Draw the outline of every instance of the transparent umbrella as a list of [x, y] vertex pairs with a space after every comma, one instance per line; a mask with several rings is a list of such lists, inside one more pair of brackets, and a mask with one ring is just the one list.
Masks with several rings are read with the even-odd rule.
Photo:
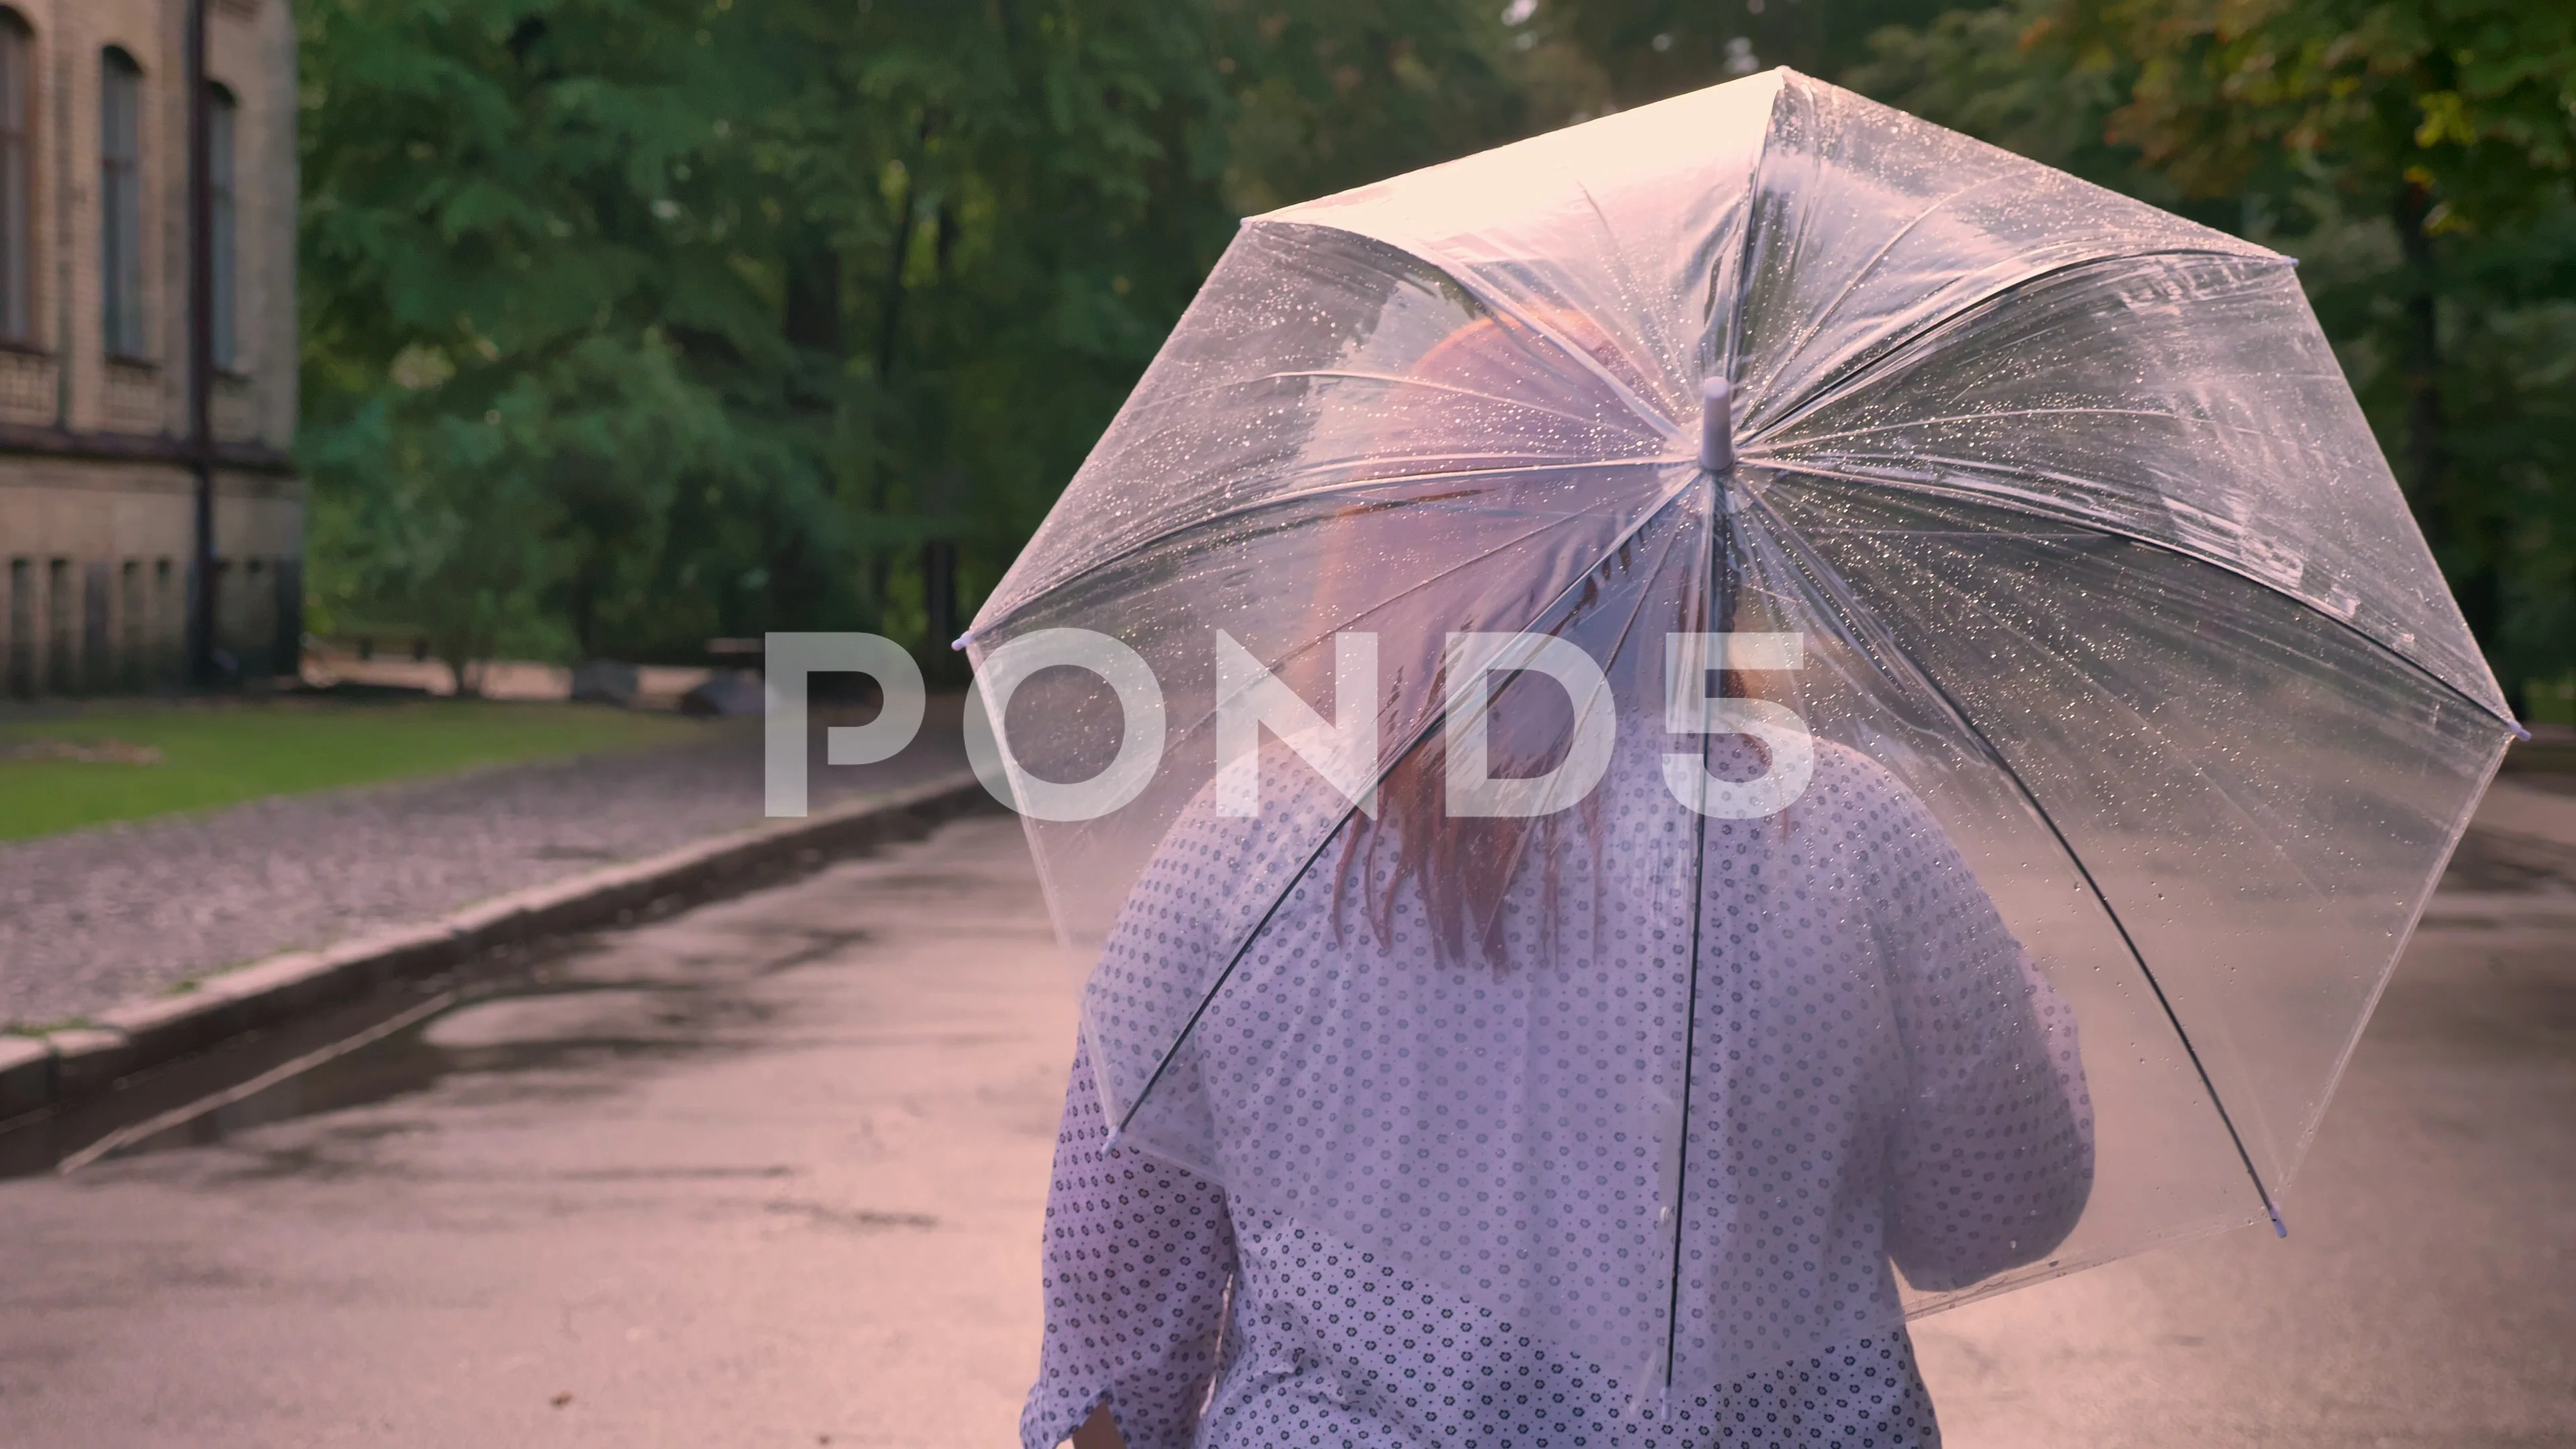
[[1431, 1296], [1513, 1374], [1575, 1378], [1639, 1408], [1886, 1329], [1902, 1318], [2195, 1234], [2272, 1221], [2373, 1002], [2514, 727], [2284, 258], [1782, 70], [1250, 220], [966, 640], [1000, 721], [988, 777], [1020, 800], [1059, 929], [1098, 952], [1083, 996], [1087, 1062], [1117, 1139], [1223, 1184], [1254, 1290], [1316, 1243]]

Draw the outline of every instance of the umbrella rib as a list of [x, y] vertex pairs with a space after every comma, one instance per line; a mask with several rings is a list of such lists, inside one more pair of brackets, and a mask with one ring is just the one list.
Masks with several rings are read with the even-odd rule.
[[[1672, 1387], [1678, 1343], [1685, 1207], [1690, 1170], [1691, 1115], [1694, 1083], [1697, 1020], [1696, 1005], [1700, 981], [1706, 857], [1708, 754], [1713, 735], [1704, 732], [1701, 737], [1701, 768], [1694, 786], [1694, 836], [1689, 966], [1685, 994], [1684, 1036], [1677, 1150], [1681, 1161], [1675, 1177], [1672, 1231], [1672, 1252], [1668, 1275], [1667, 1341], [1664, 1368], [1665, 1389]], [[1731, 626], [1731, 619], [1710, 617], [1720, 511], [1713, 507], [1708, 537], [1709, 562], [1699, 573], [1702, 630], [1714, 623]]]
[[1682, 1076], [1676, 1149], [1681, 1159], [1675, 1178], [1672, 1230], [1672, 1250], [1668, 1273], [1667, 1340], [1664, 1367], [1665, 1387], [1669, 1390], [1673, 1382], [1679, 1330], [1679, 1307], [1682, 1290], [1684, 1214], [1690, 1170], [1691, 1118], [1696, 1045], [1696, 1006], [1700, 981], [1707, 820], [1705, 809], [1708, 739], [1704, 735], [1701, 748], [1701, 779], [1694, 787], [1700, 798], [1694, 808], [1694, 847], [1690, 925], [1691, 952], [1684, 1001], [1684, 1038], [1681, 1065]]
[[[2245, 829], [2293, 873], [2302, 884], [2323, 897], [2332, 893], [2281, 842], [2278, 834], [2234, 788], [2205, 769], [2194, 766], [2190, 777], [2208, 790]], [[2123, 723], [2171, 754], [2184, 754], [2172, 731], [2154, 721], [2142, 710], [2096, 683], [2093, 698], [2115, 712]], [[2085, 672], [2066, 651], [2025, 634], [2025, 643], [2049, 661], [2079, 676]], [[1980, 539], [1994, 539], [1994, 534], [1970, 531], [1957, 536]], [[2022, 535], [2038, 538], [2046, 535]]]
[[[1773, 520], [1775, 535], [1783, 541], [1812, 585], [1852, 622], [1867, 626], [1853, 630], [1882, 672], [1901, 683], [1905, 677], [1882, 654], [1903, 659], [1913, 678], [1934, 694], [1956, 722], [2006, 776], [2056, 842], [2116, 932], [2176, 1034], [2278, 1236], [2286, 1237], [2286, 1226], [2279, 1209], [2253, 1161], [2239, 1129], [2163, 987], [2125, 923], [2084, 860], [2024, 776], [1969, 713], [1962, 702], [1921, 663], [1895, 646], [1893, 633], [1847, 589], [1839, 587], [1832, 570], [1767, 502], [1753, 500]], [[1884, 648], [1871, 646], [1875, 640], [1885, 640]]]
[[1501, 403], [1530, 412], [1597, 426], [1601, 420], [1542, 406], [1526, 400], [1405, 375], [1347, 369], [1315, 368], [1272, 371], [1252, 377], [1172, 393], [1154, 400], [1157, 407], [1215, 396], [1277, 380], [1310, 378], [1378, 382], [1447, 393]]
[[[1275, 674], [1279, 665], [1316, 650], [1334, 633], [1375, 613], [1430, 589], [1440, 583], [1549, 532], [1559, 525], [1552, 521], [1517, 534], [1437, 572], [1349, 617], [1341, 619], [1306, 648], [1263, 661], [1265, 668]], [[1187, 725], [1172, 732], [1175, 738], [1185, 741], [1194, 737], [1220, 711], [1212, 706], [1208, 712], [1193, 719]]]
[[[1749, 321], [1753, 271], [1757, 252], [1766, 250], [1776, 229], [1765, 229], [1759, 223], [1776, 137], [1781, 132], [1783, 109], [1795, 105], [1813, 106], [1813, 97], [1797, 85], [1804, 78], [1784, 69], [1748, 168], [1744, 220], [1735, 251], [1734, 295], [1727, 300], [1718, 362], [1720, 376], [1731, 384], [1738, 383], [1747, 360], [1744, 349]], [[1717, 284], [1725, 278], [1722, 269], [1710, 279], [1711, 325], [1721, 321], [1715, 314]], [[1791, 229], [1785, 238], [1793, 253], [1799, 236]], [[1749, 434], [1737, 439], [1738, 450], [1751, 439]]]
[[2360, 639], [2483, 714], [2522, 734], [2520, 725], [2429, 666], [2361, 627], [2245, 568], [2165, 540], [2018, 497], [1975, 493], [1967, 490], [1801, 464], [1781, 467], [1783, 474], [1809, 476], [1963, 502], [2058, 524], [2160, 550], [2252, 583], [2312, 613]]
[[[1352, 231], [1329, 221], [1315, 220], [1271, 225], [1301, 225], [1341, 232], [1386, 246], [1435, 269], [1487, 311], [1521, 325], [1551, 343], [1608, 386], [1632, 412], [1665, 439], [1679, 435], [1680, 426], [1643, 399], [1584, 348], [1527, 315], [1485, 284], [1473, 265], [1448, 259], [1437, 247], [1420, 241], [1396, 242]], [[1246, 225], [1263, 224], [1263, 218], [1247, 218]]]
[[[1120, 1120], [1115, 1131], [1123, 1133], [1178, 1054], [1215, 997], [1292, 892], [1358, 810], [1357, 802], [1350, 802], [1289, 878], [1290, 885], [1274, 898], [1236, 946], [1225, 967], [1216, 975]], [[1673, 489], [1659, 504], [1647, 510], [1537, 615], [1541, 618], [1563, 607], [1597, 571], [1689, 492], [1689, 484]], [[1376, 772], [1371, 785], [1382, 785], [1389, 775], [1446, 723], [1450, 710], [1445, 701], [1398, 752]]]
[[2193, 423], [2256, 437], [2272, 437], [2242, 423], [2224, 423], [2212, 418], [2187, 418], [2178, 414], [2144, 409], [2074, 406], [1996, 410], [1991, 412], [1928, 414], [1909, 419], [1906, 423], [1875, 425], [1824, 433], [1803, 434], [1793, 441], [1798, 446], [1890, 433], [1928, 423], [1975, 422], [2004, 418], [2072, 416], [2076, 415], [2144, 418]]
[[1861, 268], [1854, 272], [1831, 302], [1814, 317], [1781, 351], [1784, 356], [1792, 356], [1823, 331], [1825, 325], [1856, 293], [1860, 284], [1874, 274], [1898, 245], [1928, 221], [1963, 196], [1999, 183], [2006, 179], [1999, 175], [1969, 184], [1939, 198], [1919, 211], [1889, 237]]
[[[1639, 619], [1646, 610], [1642, 598], [1637, 606], [1632, 609], [1606, 651], [1607, 657], [1615, 660], [1625, 651]], [[1587, 716], [1592, 705], [1610, 691], [1606, 676], [1601, 684], [1594, 687], [1584, 700], [1575, 702], [1574, 719], [1578, 725]], [[1604, 564], [1625, 551], [1636, 535], [1633, 531], [1627, 534], [1604, 556], [1582, 572], [1582, 577], [1588, 579]], [[1512, 860], [1515, 868], [1528, 849], [1528, 836], [1524, 835], [1515, 846]], [[1670, 555], [1669, 545], [1663, 555], [1658, 555], [1658, 568], [1662, 557]], [[1498, 694], [1510, 688], [1509, 683], [1493, 693]], [[1662, 511], [1660, 506], [1645, 520], [1651, 523], [1651, 515]], [[1549, 609], [1557, 606], [1552, 602]], [[1487, 702], [1490, 707], [1490, 695]]]
[[1566, 353], [1611, 388], [1614, 394], [1663, 438], [1678, 436], [1680, 427], [1646, 401], [1605, 367], [1591, 352], [1539, 322], [1484, 285], [1482, 278], [1469, 265], [1452, 265], [1428, 248], [1419, 254], [1490, 311], [1528, 328]]
[[1605, 251], [1613, 263], [1627, 292], [1632, 315], [1642, 319], [1656, 335], [1643, 340], [1664, 354], [1657, 361], [1666, 364], [1661, 370], [1669, 377], [1674, 350], [1670, 336], [1665, 333], [1662, 308], [1638, 305], [1636, 301], [1650, 294], [1639, 283], [1625, 253], [1620, 237], [1590, 187], [1579, 177], [1573, 177], [1573, 184], [1583, 199], [1605, 242]]
[[[1887, 347], [1838, 376], [1826, 378], [1805, 396], [1785, 406], [1778, 416], [1752, 430], [1745, 444], [1775, 435], [1821, 407], [1853, 391], [1943, 333], [2000, 304], [2006, 298], [2078, 269], [2157, 257], [2213, 257], [2248, 262], [2268, 260], [2213, 248], [2171, 247], [2138, 252], [2083, 257], [2034, 271], [1966, 301], [1957, 309], [1924, 324], [1918, 331], [1892, 340]], [[2287, 258], [2268, 258], [2284, 271], [2294, 266]]]
[[1200, 530], [1280, 506], [1391, 484], [1443, 481], [1468, 481], [1538, 474], [1619, 469], [1683, 464], [1683, 459], [1649, 456], [1641, 457], [1484, 468], [1375, 475], [1289, 493], [1269, 495], [1252, 504], [1227, 508], [1142, 537], [1097, 559], [1081, 562], [1029, 590], [1026, 596], [989, 623], [972, 627], [970, 636], [986, 635], [1009, 621], [1070, 580], [1123, 564], [1153, 549], [1187, 537]]
[[1500, 403], [1523, 411], [1561, 418], [1590, 426], [1601, 426], [1601, 420], [1497, 393], [1398, 374], [1376, 373], [1342, 369], [1307, 369], [1270, 373], [1267, 378], [1330, 378], [1378, 382]]

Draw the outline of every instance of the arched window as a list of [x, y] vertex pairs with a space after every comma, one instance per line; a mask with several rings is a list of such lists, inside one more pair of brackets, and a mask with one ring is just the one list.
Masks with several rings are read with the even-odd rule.
[[208, 152], [211, 199], [211, 234], [209, 240], [212, 283], [211, 306], [211, 342], [214, 365], [231, 370], [238, 363], [236, 203], [236, 141], [238, 110], [236, 98], [228, 88], [217, 84], [210, 86]]
[[114, 357], [141, 359], [146, 347], [141, 176], [142, 72], [132, 57], [122, 49], [112, 47], [103, 52], [101, 67], [101, 212], [102, 320], [107, 352]]
[[22, 343], [33, 341], [34, 313], [32, 283], [34, 274], [33, 169], [33, 33], [25, 20], [15, 11], [0, 7], [0, 340]]

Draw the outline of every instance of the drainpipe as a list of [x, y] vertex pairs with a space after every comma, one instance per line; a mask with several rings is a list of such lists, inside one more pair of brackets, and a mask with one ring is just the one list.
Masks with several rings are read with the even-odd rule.
[[218, 598], [215, 541], [215, 478], [212, 416], [213, 358], [213, 262], [212, 255], [211, 102], [207, 50], [208, 0], [188, 0], [185, 44], [185, 83], [187, 88], [189, 321], [187, 370], [191, 465], [194, 485], [194, 522], [188, 640], [190, 681], [202, 689], [221, 683], [215, 663]]

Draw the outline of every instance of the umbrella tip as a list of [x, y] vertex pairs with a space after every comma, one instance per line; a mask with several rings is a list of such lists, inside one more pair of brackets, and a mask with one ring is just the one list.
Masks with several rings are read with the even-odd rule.
[[1701, 385], [1703, 405], [1699, 457], [1699, 466], [1715, 474], [1732, 470], [1736, 461], [1732, 441], [1731, 404], [1732, 385], [1723, 377], [1709, 377]]
[[2277, 1238], [2286, 1240], [2287, 1230], [2285, 1222], [2277, 1206], [2267, 1202], [2266, 1206]]
[[971, 630], [966, 633], [959, 635], [951, 644], [952, 651], [963, 651], [967, 646], [973, 636]]

